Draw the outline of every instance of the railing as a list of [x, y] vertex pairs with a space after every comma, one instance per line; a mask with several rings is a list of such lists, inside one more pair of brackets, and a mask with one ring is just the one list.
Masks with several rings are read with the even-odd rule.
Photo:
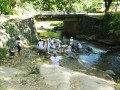
[[87, 14], [87, 12], [86, 11], [76, 12], [69, 12], [71, 13], [64, 11], [42, 11], [40, 12], [39, 13], [39, 14], [44, 15], [59, 15], [72, 14]]
[[69, 13], [65, 11], [42, 11], [37, 13], [39, 14], [37, 15], [72, 15], [72, 14], [74, 15], [78, 15], [83, 14], [89, 16], [102, 16], [106, 13], [89, 13], [86, 11], [72, 12]]

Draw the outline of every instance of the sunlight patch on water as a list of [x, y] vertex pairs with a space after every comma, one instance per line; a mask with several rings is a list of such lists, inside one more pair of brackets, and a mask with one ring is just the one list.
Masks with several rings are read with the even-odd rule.
[[78, 62], [79, 60], [79, 62], [87, 67], [89, 67], [95, 64], [100, 57], [100, 54], [90, 54], [88, 55], [80, 55], [79, 58]]
[[108, 50], [99, 49], [101, 48], [96, 48], [92, 46], [90, 46], [93, 50], [94, 53], [106, 53], [107, 51]]

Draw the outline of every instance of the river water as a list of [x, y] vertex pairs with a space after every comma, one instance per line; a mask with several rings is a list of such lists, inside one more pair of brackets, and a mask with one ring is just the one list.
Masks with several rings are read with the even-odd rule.
[[[111, 49], [107, 46], [103, 44], [97, 42], [96, 44], [96, 42], [83, 40], [78, 39], [76, 39], [80, 41], [80, 42], [83, 46], [83, 52], [80, 52], [79, 55], [78, 59], [79, 63], [87, 68], [94, 67], [95, 67], [102, 70], [106, 71], [107, 70], [113, 70], [116, 74], [120, 76], [120, 51], [109, 52], [110, 50]], [[88, 53], [84, 52], [86, 48], [87, 47], [88, 47], [92, 48], [92, 52], [90, 53]], [[72, 63], [74, 63], [73, 61]]]
[[120, 76], [120, 51], [118, 50], [119, 51], [110, 52], [110, 51], [109, 47], [104, 45], [100, 43], [90, 42], [92, 41], [86, 41], [80, 40], [80, 41], [83, 46], [84, 51], [85, 51], [85, 48], [88, 47], [92, 48], [92, 52], [90, 53], [86, 53], [84, 52], [80, 54], [79, 57], [78, 62], [79, 60], [79, 63], [87, 68], [94, 67], [95, 67], [102, 70], [106, 71], [107, 70], [113, 70], [116, 74]]

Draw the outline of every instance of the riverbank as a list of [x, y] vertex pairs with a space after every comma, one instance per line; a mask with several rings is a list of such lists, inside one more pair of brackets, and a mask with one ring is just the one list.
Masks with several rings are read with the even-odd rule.
[[118, 40], [108, 38], [104, 39], [106, 38], [102, 39], [103, 38], [100, 39], [96, 37], [98, 36], [94, 35], [89, 36], [85, 35], [77, 35], [76, 37], [77, 39], [81, 39], [89, 41], [94, 41], [100, 43], [104, 45], [113, 47], [118, 48], [120, 48], [119, 42], [116, 41]]
[[[13, 87], [16, 88], [12, 90], [21, 90], [23, 89], [28, 90], [47, 90], [47, 88], [51, 88], [53, 87], [48, 87], [48, 85], [44, 82], [44, 78], [40, 73], [36, 67], [39, 63], [44, 64], [49, 64], [49, 58], [47, 58], [47, 57], [43, 55], [41, 56], [37, 56], [37, 55], [36, 51], [34, 51], [28, 48], [24, 48], [23, 50], [22, 48], [22, 53], [21, 57], [16, 56], [14, 57], [9, 58], [11, 57], [9, 57], [2, 62], [1, 65], [1, 66], [9, 68], [9, 69], [7, 69], [5, 70], [12, 70], [14, 68], [16, 70], [19, 72], [20, 72], [20, 74], [16, 74], [14, 73], [15, 76], [10, 79], [11, 80], [6, 80], [1, 78], [0, 80], [2, 83], [1, 87], [0, 88], [3, 88], [0, 90], [4, 90], [2, 89], [10, 87], [13, 88]], [[106, 79], [109, 83], [114, 84], [112, 80], [111, 82], [111, 78], [105, 78], [108, 76], [102, 72], [101, 71], [94, 68], [90, 69], [87, 69], [78, 64], [78, 61], [74, 59], [67, 59], [63, 61], [63, 67], [68, 68], [71, 70], [73, 70], [75, 72], [82, 72], [87, 74], [88, 75], [98, 77], [104, 79]], [[78, 88], [73, 85], [74, 87], [74, 89], [71, 90], [78, 90], [80, 89], [75, 89]], [[8, 72], [6, 71], [6, 75]], [[4, 72], [2, 71], [0, 71], [0, 72]], [[8, 83], [11, 82], [11, 84]], [[3, 70], [2, 68], [1, 70]], [[7, 78], [6, 76], [5, 78]], [[23, 88], [21, 89], [19, 88]], [[12, 69], [11, 69], [10, 68], [12, 68]]]
[[[14, 56], [16, 57], [12, 57], [5, 59], [1, 64], [0, 62], [1, 66], [4, 66], [10, 68], [8, 67], [12, 68], [11, 67], [19, 70], [23, 72], [22, 75], [18, 76], [17, 78], [13, 78], [13, 83], [13, 87], [17, 87], [15, 86], [14, 85], [16, 85], [16, 81], [18, 86], [18, 87], [27, 88], [29, 89], [27, 90], [30, 90], [30, 88], [37, 90], [45, 90], [45, 87], [50, 88], [48, 87], [47, 86], [45, 82], [43, 82], [43, 78], [35, 68], [37, 64], [41, 62], [42, 63], [47, 63], [48, 65], [49, 59], [44, 56], [41, 57], [37, 56], [36, 51], [32, 51], [28, 49], [23, 49], [22, 52], [22, 56], [20, 57]], [[63, 61], [64, 68], [65, 67], [69, 68], [74, 71], [81, 72], [85, 73], [89, 75], [95, 76], [109, 80], [111, 83], [111, 78], [106, 76], [103, 73], [105, 72], [102, 72], [98, 70], [94, 69], [96, 68], [90, 69], [85, 69], [84, 67], [80, 66], [79, 65], [77, 61], [73, 59], [69, 60], [65, 62]], [[6, 87], [3, 88], [7, 88], [6, 84], [7, 85], [10, 83], [8, 82], [7, 84], [7, 82], [3, 80], [2, 82], [4, 83], [3, 85], [5, 84]], [[30, 85], [32, 87], [29, 87]], [[97, 72], [99, 71], [99, 73]], [[42, 82], [42, 86], [41, 84]], [[26, 87], [27, 85], [28, 87]], [[16, 88], [15, 90], [17, 90]], [[26, 90], [28, 89], [24, 89]], [[72, 62], [73, 61], [75, 62]], [[42, 87], [39, 87], [40, 86]]]

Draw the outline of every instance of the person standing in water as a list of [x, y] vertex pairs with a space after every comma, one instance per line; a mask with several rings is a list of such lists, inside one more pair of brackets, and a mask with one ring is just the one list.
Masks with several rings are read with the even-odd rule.
[[78, 52], [82, 50], [82, 46], [80, 42], [77, 44], [77, 50]]

